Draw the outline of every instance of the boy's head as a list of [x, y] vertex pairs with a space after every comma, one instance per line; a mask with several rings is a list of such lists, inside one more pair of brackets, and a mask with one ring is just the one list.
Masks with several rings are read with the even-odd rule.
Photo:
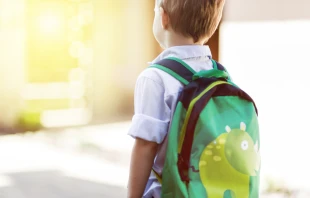
[[156, 39], [160, 44], [163, 48], [169, 47], [165, 41], [167, 34], [172, 32], [175, 34], [187, 39], [191, 39], [195, 43], [206, 43], [216, 30], [221, 19], [225, 0], [156, 0], [155, 11], [155, 15], [153, 27], [153, 32]]

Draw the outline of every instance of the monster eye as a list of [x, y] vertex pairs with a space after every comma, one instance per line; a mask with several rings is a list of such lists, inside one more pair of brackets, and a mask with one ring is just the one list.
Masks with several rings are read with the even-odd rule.
[[248, 141], [244, 140], [243, 142], [242, 140], [241, 147], [243, 150], [247, 150], [248, 148]]

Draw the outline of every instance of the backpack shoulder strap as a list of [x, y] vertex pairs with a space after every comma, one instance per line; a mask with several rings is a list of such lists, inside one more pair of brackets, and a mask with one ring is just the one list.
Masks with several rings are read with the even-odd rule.
[[231, 78], [228, 72], [224, 66], [212, 59], [213, 65], [213, 67], [219, 70], [224, 71], [228, 74], [228, 80], [231, 81]]
[[[185, 85], [189, 84], [192, 80], [193, 75], [196, 73], [190, 66], [180, 59], [172, 57], [170, 57], [162, 60], [150, 66], [149, 68], [156, 68], [166, 72], [178, 80]], [[214, 69], [216, 69], [227, 72], [228, 74], [228, 78], [231, 82], [231, 78], [225, 67], [219, 63], [212, 59], [211, 59], [213, 66]]]
[[166, 72], [178, 80], [185, 85], [189, 84], [190, 81], [192, 81], [192, 77], [196, 72], [188, 65], [183, 61], [182, 60], [177, 58], [171, 57], [172, 58], [167, 58], [160, 61], [150, 66], [149, 68], [156, 68]]

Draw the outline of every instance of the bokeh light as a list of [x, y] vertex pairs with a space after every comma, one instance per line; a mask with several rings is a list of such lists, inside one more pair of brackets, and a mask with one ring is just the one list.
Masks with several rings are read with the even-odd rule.
[[39, 24], [38, 25], [40, 29], [42, 34], [46, 34], [53, 33], [59, 31], [62, 27], [62, 23], [64, 22], [60, 16], [59, 16], [55, 13], [48, 13], [48, 12], [45, 14], [41, 14], [43, 15], [39, 16], [38, 21]]

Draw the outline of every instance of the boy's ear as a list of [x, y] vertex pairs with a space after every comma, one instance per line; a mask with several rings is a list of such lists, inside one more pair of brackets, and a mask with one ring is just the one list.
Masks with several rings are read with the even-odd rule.
[[160, 12], [161, 20], [162, 28], [166, 30], [167, 28], [168, 30], [169, 22], [169, 17], [166, 11], [161, 7], [160, 8]]

